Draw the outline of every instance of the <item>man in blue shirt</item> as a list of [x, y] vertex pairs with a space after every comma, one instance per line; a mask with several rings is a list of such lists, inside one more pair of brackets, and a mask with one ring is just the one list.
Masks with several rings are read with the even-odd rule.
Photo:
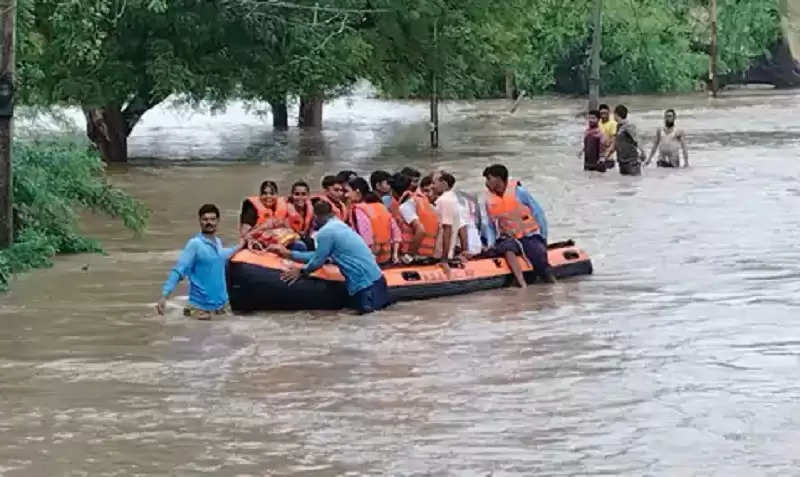
[[348, 293], [351, 297], [351, 305], [360, 313], [368, 313], [382, 309], [390, 304], [386, 280], [377, 264], [373, 253], [358, 234], [351, 228], [333, 215], [330, 204], [321, 201], [314, 205], [315, 220], [320, 227], [316, 235], [316, 248], [314, 252], [291, 251], [280, 245], [271, 245], [268, 250], [277, 254], [305, 264], [302, 268], [292, 268], [282, 274], [282, 279], [291, 285], [301, 277], [306, 276], [320, 268], [329, 257], [339, 268], [344, 277]]
[[210, 320], [212, 314], [219, 315], [226, 313], [226, 306], [228, 298], [225, 275], [225, 266], [228, 259], [242, 248], [246, 242], [246, 237], [234, 248], [223, 248], [222, 242], [216, 235], [220, 212], [214, 204], [205, 204], [198, 211], [201, 232], [190, 239], [186, 244], [177, 262], [163, 286], [162, 295], [157, 305], [157, 312], [163, 316], [167, 299], [184, 276], [189, 278], [189, 296], [188, 305], [184, 310], [184, 315], [193, 316], [201, 320]]
[[[486, 211], [489, 218], [483, 225], [483, 234], [489, 247], [493, 248], [496, 255], [505, 256], [521, 288], [526, 286], [521, 269], [512, 255], [522, 254], [532, 266], [536, 275], [546, 282], [553, 284], [556, 280], [549, 266], [547, 247], [548, 225], [543, 209], [527, 190], [519, 182], [509, 180], [508, 169], [499, 163], [486, 168], [483, 173], [488, 191], [486, 202]], [[510, 194], [509, 187], [514, 187], [514, 194]]]

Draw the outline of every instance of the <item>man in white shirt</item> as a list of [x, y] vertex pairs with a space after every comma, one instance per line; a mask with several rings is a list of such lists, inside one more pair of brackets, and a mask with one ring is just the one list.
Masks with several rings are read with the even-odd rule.
[[459, 232], [462, 227], [462, 217], [458, 198], [453, 188], [455, 181], [455, 177], [446, 172], [440, 172], [436, 177], [433, 183], [433, 186], [438, 197], [436, 201], [436, 209], [439, 215], [440, 221], [440, 235], [442, 243], [439, 249], [440, 252], [438, 256], [444, 261], [450, 258], [453, 258], [455, 246], [459, 241]]
[[459, 231], [459, 237], [461, 242], [462, 252], [469, 257], [480, 254], [483, 246], [480, 234], [481, 213], [482, 209], [480, 202], [475, 196], [459, 190], [456, 194], [458, 198], [461, 216], [461, 221], [462, 227]]

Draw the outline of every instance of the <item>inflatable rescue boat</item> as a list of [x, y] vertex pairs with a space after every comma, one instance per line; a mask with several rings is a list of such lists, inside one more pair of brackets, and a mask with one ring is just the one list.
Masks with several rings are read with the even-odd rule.
[[[255, 253], [244, 249], [232, 258], [227, 269], [227, 279], [230, 305], [235, 312], [246, 312], [264, 310], [303, 310], [320, 309], [331, 310], [346, 307], [349, 297], [344, 284], [344, 278], [335, 265], [327, 264], [310, 275], [289, 286], [279, 279], [282, 271], [303, 265], [270, 253]], [[514, 280], [510, 269], [503, 258], [484, 258], [470, 261], [460, 267], [451, 266], [449, 278], [440, 265], [400, 265], [382, 269], [393, 301], [426, 299], [504, 287], [513, 284]], [[592, 264], [589, 256], [569, 241], [548, 245], [549, 262], [556, 277], [560, 279], [575, 276], [592, 274]], [[526, 260], [518, 257], [528, 282], [535, 281], [535, 275]]]

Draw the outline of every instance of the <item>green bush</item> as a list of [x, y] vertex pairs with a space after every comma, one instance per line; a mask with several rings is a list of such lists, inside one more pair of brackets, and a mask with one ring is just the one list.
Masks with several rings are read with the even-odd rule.
[[148, 211], [143, 205], [127, 194], [109, 184], [104, 174], [104, 164], [95, 153], [88, 151], [85, 144], [53, 141], [18, 142], [14, 145], [13, 166], [13, 181], [15, 236], [14, 244], [6, 250], [0, 250], [0, 289], [6, 289], [11, 274], [35, 268], [51, 266], [53, 255], [70, 253], [102, 252], [100, 245], [95, 241], [78, 233], [77, 226], [79, 210], [88, 210], [121, 219], [126, 227], [138, 233], [142, 231], [146, 223]]

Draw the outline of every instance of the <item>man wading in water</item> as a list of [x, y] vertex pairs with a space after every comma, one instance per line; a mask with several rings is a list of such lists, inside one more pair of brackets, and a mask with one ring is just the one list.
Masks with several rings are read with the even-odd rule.
[[223, 248], [221, 239], [216, 236], [220, 213], [214, 204], [205, 204], [199, 209], [198, 214], [201, 231], [187, 242], [177, 262], [163, 286], [162, 295], [157, 304], [156, 311], [163, 316], [166, 306], [166, 301], [177, 285], [186, 276], [189, 280], [189, 295], [188, 304], [184, 311], [184, 316], [191, 316], [201, 320], [210, 320], [213, 315], [221, 315], [227, 313], [228, 296], [226, 287], [225, 268], [227, 260], [244, 247], [250, 236], [246, 235], [241, 238], [238, 246], [234, 248]]
[[641, 167], [644, 157], [644, 153], [639, 146], [636, 126], [627, 119], [628, 115], [628, 109], [623, 105], [619, 105], [615, 107], [614, 113], [618, 126], [616, 138], [612, 152], [616, 151], [620, 174], [625, 175], [641, 175]]
[[649, 157], [645, 163], [645, 165], [649, 164], [658, 150], [659, 158], [657, 162], [657, 167], [665, 167], [676, 168], [680, 167], [679, 146], [682, 151], [684, 159], [684, 167], [689, 167], [688, 152], [684, 131], [675, 127], [676, 113], [674, 109], [667, 109], [664, 115], [664, 127], [657, 129], [656, 140]]

